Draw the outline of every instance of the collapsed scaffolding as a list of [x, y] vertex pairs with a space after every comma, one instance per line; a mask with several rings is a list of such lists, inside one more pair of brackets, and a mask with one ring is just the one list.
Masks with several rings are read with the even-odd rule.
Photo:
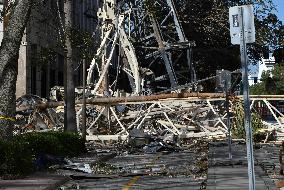
[[[192, 60], [192, 48], [196, 44], [187, 40], [177, 14], [176, 8], [173, 0], [158, 0], [153, 2], [145, 0], [130, 0], [126, 1], [104, 0], [98, 12], [99, 23], [101, 28], [99, 34], [101, 43], [88, 70], [87, 79], [88, 89], [81, 89], [80, 93], [85, 90], [89, 97], [87, 101], [87, 140], [126, 140], [131, 130], [136, 129], [166, 138], [172, 135], [181, 138], [203, 137], [212, 138], [227, 138], [230, 121], [234, 120], [232, 99], [228, 102], [228, 91], [223, 89], [221, 94], [217, 93], [198, 93], [201, 89], [198, 85], [202, 82], [218, 78], [222, 73], [206, 79], [197, 80], [194, 64]], [[26, 123], [24, 130], [60, 129], [63, 125], [64, 102], [44, 102], [33, 96], [33, 102], [23, 106], [20, 102], [16, 111], [29, 115], [29, 119], [22, 119], [21, 113], [18, 118]], [[265, 130], [269, 133], [275, 129], [282, 134], [283, 124], [283, 114], [268, 100], [282, 100], [280, 96], [252, 97], [251, 109], [254, 109], [255, 102], [262, 100], [278, 123], [274, 124], [267, 123], [263, 119], [263, 124], [267, 126]], [[82, 101], [77, 100], [77, 123], [78, 131], [81, 131], [82, 111], [81, 107]], [[221, 78], [224, 87], [229, 88], [229, 81]]]
[[[221, 93], [172, 93], [156, 95], [129, 97], [95, 98], [87, 100], [88, 107], [87, 108], [87, 140], [103, 141], [110, 140], [118, 141], [128, 139], [130, 131], [134, 129], [141, 130], [149, 134], [156, 135], [162, 138], [167, 138], [170, 136], [175, 136], [181, 139], [186, 138], [193, 138], [197, 137], [223, 139], [227, 137], [228, 133], [228, 120], [225, 103], [225, 94]], [[17, 109], [18, 114], [17, 119], [22, 120], [25, 114], [29, 119], [25, 125], [17, 132], [22, 132], [38, 130], [63, 130], [63, 110], [64, 102], [43, 102], [38, 100], [37, 102], [33, 100], [29, 105], [19, 103]], [[269, 123], [263, 119], [262, 122], [265, 127], [261, 130], [268, 135], [275, 131], [279, 139], [283, 139], [284, 133], [283, 127], [284, 125], [284, 116], [270, 101], [276, 101], [283, 100], [284, 96], [278, 95], [257, 96], [251, 96], [252, 101], [250, 106], [251, 110], [260, 113], [265, 107], [271, 114], [277, 123]], [[235, 100], [241, 101], [241, 96], [232, 96], [230, 99], [230, 108], [229, 116], [231, 122], [235, 119], [234, 111]], [[82, 104], [82, 100], [76, 101], [77, 107], [78, 111]], [[80, 124], [81, 117], [78, 117], [78, 131], [81, 131]], [[263, 106], [259, 107], [261, 101]], [[27, 99], [23, 102], [27, 103]]]
[[[102, 94], [106, 91], [115, 91], [119, 88], [117, 82], [119, 75], [127, 75], [128, 83], [131, 88], [130, 93], [135, 95], [150, 94], [167, 89], [176, 87], [182, 83], [189, 82], [193, 82], [196, 78], [191, 57], [193, 42], [187, 41], [180, 23], [178, 19], [174, 4], [172, 0], [162, 1], [155, 1], [154, 4], [149, 5], [150, 1], [136, 0], [128, 1], [105, 0], [98, 13], [98, 17], [101, 21], [101, 44], [88, 70], [87, 83], [90, 84], [94, 81], [95, 86], [93, 93], [98, 94]], [[162, 13], [165, 17], [159, 16], [155, 16], [153, 6]], [[111, 70], [115, 70], [114, 79], [111, 79]], [[94, 72], [98, 76], [96, 81], [93, 80]]]

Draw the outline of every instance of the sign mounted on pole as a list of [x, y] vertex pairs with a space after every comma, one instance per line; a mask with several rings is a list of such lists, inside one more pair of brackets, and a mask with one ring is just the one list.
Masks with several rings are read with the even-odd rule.
[[255, 30], [254, 21], [253, 6], [251, 5], [245, 5], [243, 6], [239, 6], [231, 7], [229, 10], [230, 31], [231, 41], [232, 44], [240, 44], [241, 38], [240, 40], [241, 36], [240, 33], [242, 29], [241, 30], [240, 21], [239, 8], [242, 8], [243, 12], [243, 20], [244, 32], [245, 42], [247, 43], [251, 43], [255, 42]]
[[244, 102], [244, 124], [246, 131], [247, 158], [248, 164], [249, 189], [250, 190], [255, 190], [255, 178], [254, 163], [253, 148], [252, 131], [251, 118], [249, 89], [248, 76], [248, 60], [246, 43], [253, 43], [255, 40], [255, 29], [254, 24], [253, 5], [246, 5], [244, 6], [239, 6], [230, 8], [229, 12], [231, 40], [232, 44], [240, 44], [240, 50], [242, 69], [243, 96]]

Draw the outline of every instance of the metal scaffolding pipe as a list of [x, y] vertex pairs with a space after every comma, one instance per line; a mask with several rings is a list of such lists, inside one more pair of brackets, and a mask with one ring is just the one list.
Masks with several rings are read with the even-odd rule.
[[[250, 95], [250, 100], [263, 100], [265, 99], [270, 100], [284, 100], [284, 95]], [[236, 96], [236, 98], [240, 99], [244, 98], [241, 96]]]

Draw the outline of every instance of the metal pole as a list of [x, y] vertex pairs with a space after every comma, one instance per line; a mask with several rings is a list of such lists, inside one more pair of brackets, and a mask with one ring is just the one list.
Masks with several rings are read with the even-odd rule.
[[231, 138], [231, 133], [230, 118], [229, 103], [229, 96], [228, 81], [228, 77], [226, 73], [225, 89], [226, 91], [226, 104], [227, 120], [228, 136], [228, 141], [229, 153], [229, 157], [230, 161], [232, 159], [232, 155], [231, 142], [232, 141]]
[[250, 103], [249, 92], [248, 75], [247, 54], [246, 44], [245, 37], [243, 11], [243, 7], [239, 7], [239, 18], [241, 31], [240, 32], [240, 51], [241, 55], [242, 71], [243, 92], [244, 106], [244, 110], [245, 114], [244, 121], [246, 132], [247, 157], [248, 165], [249, 186], [249, 190], [255, 190], [255, 181], [254, 160], [253, 152], [252, 131], [251, 124]]
[[82, 113], [82, 138], [85, 139], [86, 139], [86, 98], [85, 94], [86, 84], [86, 62], [84, 58], [83, 61], [83, 95], [82, 99], [83, 97]]

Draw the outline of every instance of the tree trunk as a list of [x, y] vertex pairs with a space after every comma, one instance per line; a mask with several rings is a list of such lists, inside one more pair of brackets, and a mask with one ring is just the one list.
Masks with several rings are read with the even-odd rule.
[[18, 0], [18, 2], [14, 9], [13, 13], [10, 18], [7, 28], [5, 29], [3, 38], [0, 50], [0, 117], [0, 139], [8, 139], [12, 137], [13, 131], [14, 119], [16, 108], [15, 102], [16, 98], [15, 93], [16, 89], [17, 71], [17, 67], [19, 54], [19, 50], [23, 34], [27, 24], [30, 14], [32, 5], [34, 0]]
[[70, 37], [71, 33], [71, 29], [73, 25], [72, 16], [72, 1], [70, 0], [66, 0], [65, 3], [65, 29], [66, 33], [65, 46], [65, 52], [66, 50], [65, 57], [66, 61], [65, 62], [66, 65], [64, 66], [65, 70], [66, 80], [64, 85], [65, 91], [65, 122], [63, 122], [67, 125], [63, 127], [65, 130], [73, 132], [77, 132], [76, 121], [75, 100], [75, 95], [74, 74], [74, 60], [72, 50], [72, 46]]

